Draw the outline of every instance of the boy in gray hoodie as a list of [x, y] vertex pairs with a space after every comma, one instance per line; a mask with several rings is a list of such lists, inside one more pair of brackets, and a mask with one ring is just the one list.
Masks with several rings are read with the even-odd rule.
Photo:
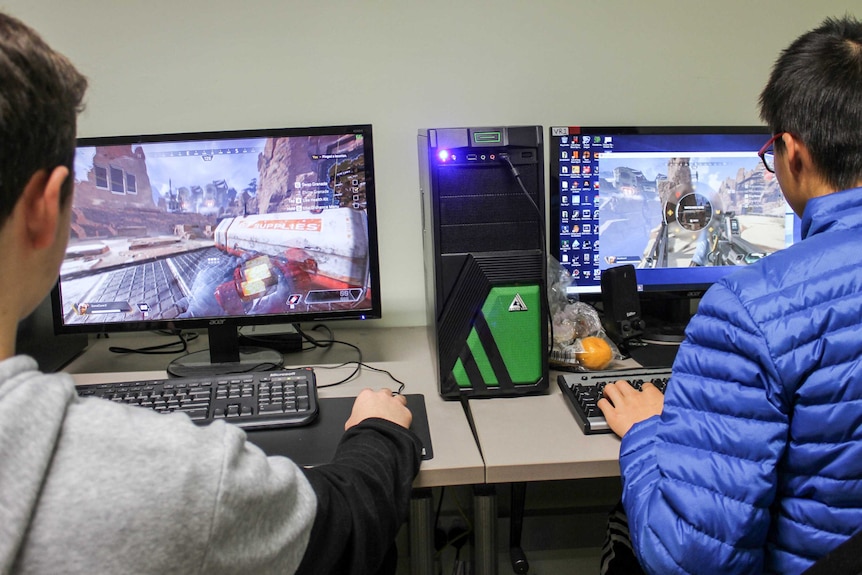
[[66, 58], [52, 50], [39, 36], [16, 18], [0, 13], [0, 291], [0, 424], [0, 573], [222, 574], [233, 573], [377, 573], [381, 567], [406, 516], [412, 483], [420, 465], [420, 441], [409, 429], [412, 417], [402, 396], [393, 396], [389, 390], [365, 390], [358, 396], [332, 464], [304, 470], [286, 458], [268, 456], [247, 441], [243, 430], [220, 422], [200, 428], [183, 415], [163, 415], [98, 399], [78, 399], [70, 375], [40, 373], [33, 358], [15, 355], [16, 326], [44, 298], [56, 280], [69, 235], [76, 124], [87, 83]]

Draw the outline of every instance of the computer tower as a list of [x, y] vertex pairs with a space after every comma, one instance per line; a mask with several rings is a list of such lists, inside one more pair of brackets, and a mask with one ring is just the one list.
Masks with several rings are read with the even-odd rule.
[[508, 127], [444, 128], [419, 130], [418, 145], [422, 207], [427, 319], [432, 354], [439, 380], [439, 391], [443, 398], [516, 396], [542, 392], [548, 389], [548, 340], [547, 317], [543, 141], [541, 125]]

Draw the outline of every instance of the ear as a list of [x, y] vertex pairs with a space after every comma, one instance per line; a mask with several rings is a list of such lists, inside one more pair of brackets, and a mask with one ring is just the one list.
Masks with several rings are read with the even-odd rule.
[[55, 168], [50, 172], [43, 170], [36, 171], [26, 185], [21, 199], [22, 208], [25, 212], [25, 223], [29, 245], [34, 249], [43, 249], [52, 245], [56, 240], [62, 207], [62, 196], [61, 192], [65, 181], [69, 176], [68, 168], [61, 166]]
[[803, 142], [791, 133], [783, 133], [782, 138], [785, 148], [785, 152], [788, 169], [792, 177], [797, 181], [810, 176], [813, 168], [809, 151]]

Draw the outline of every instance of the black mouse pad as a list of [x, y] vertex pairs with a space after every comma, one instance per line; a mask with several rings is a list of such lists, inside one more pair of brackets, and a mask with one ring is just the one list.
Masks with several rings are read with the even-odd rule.
[[[344, 424], [350, 415], [355, 398], [351, 397], [319, 398], [319, 414], [315, 421], [308, 425], [300, 427], [265, 430], [247, 430], [248, 439], [263, 450], [268, 455], [279, 455], [288, 457], [299, 465], [310, 466], [325, 464], [332, 460], [338, 443], [344, 431]], [[407, 405], [413, 416], [411, 429], [420, 439], [423, 445], [422, 460], [433, 459], [433, 454], [423, 394], [405, 394]]]

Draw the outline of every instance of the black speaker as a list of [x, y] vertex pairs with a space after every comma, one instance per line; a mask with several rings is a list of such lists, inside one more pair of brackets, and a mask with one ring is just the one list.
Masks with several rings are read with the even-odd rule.
[[640, 303], [637, 288], [636, 271], [632, 264], [611, 267], [601, 273], [601, 289], [603, 308], [603, 325], [609, 336], [617, 343], [621, 343], [629, 339], [643, 335], [645, 325], [641, 315]]
[[542, 126], [535, 126], [427, 129], [418, 131], [418, 145], [423, 218], [423, 238], [429, 335], [439, 380], [439, 389], [443, 398], [513, 396], [540, 392], [548, 389], [546, 266], [544, 222], [545, 217]]

